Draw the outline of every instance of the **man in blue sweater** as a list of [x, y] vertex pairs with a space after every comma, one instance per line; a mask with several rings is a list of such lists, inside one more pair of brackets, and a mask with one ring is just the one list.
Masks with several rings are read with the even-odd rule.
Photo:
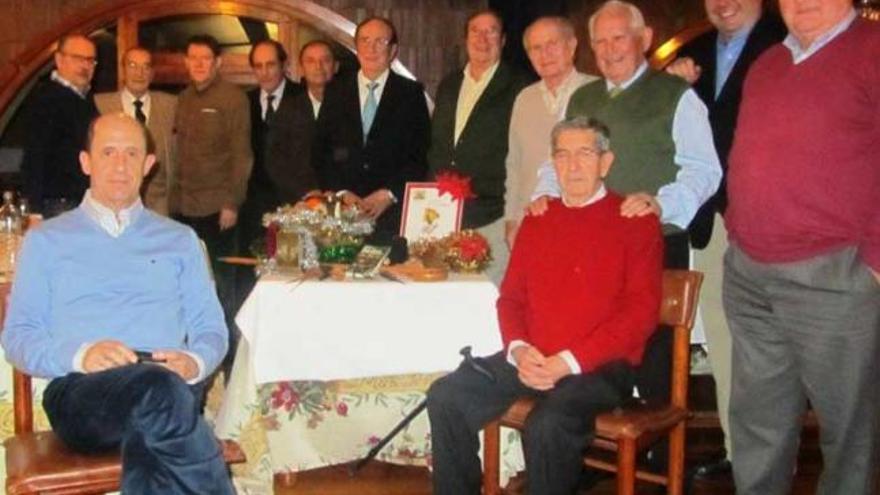
[[144, 208], [138, 195], [142, 180], [156, 159], [147, 152], [146, 131], [136, 120], [120, 114], [100, 116], [90, 126], [88, 148], [79, 157], [83, 172], [90, 177], [90, 187], [78, 208], [46, 222], [29, 233], [24, 242], [1, 340], [8, 360], [16, 367], [32, 375], [50, 379], [42, 401], [53, 430], [69, 447], [86, 453], [121, 448], [123, 462], [122, 487], [123, 493], [190, 493], [233, 494], [219, 445], [200, 413], [201, 383], [222, 360], [227, 348], [227, 330], [202, 248], [193, 230]]

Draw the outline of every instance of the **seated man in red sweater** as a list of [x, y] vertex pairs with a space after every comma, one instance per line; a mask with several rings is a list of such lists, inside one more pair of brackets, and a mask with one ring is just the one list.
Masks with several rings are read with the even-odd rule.
[[620, 215], [621, 196], [605, 188], [602, 181], [613, 163], [606, 126], [592, 119], [578, 117], [557, 123], [552, 133], [553, 159], [563, 198], [551, 201], [546, 215], [526, 217], [519, 232], [496, 306], [505, 349], [482, 362], [494, 376], [494, 382], [467, 364], [433, 384], [427, 395], [433, 442], [434, 495], [475, 495], [480, 493], [481, 468], [477, 455], [479, 430], [522, 396], [536, 396], [540, 401], [527, 420], [523, 438], [530, 495], [575, 493], [581, 467], [581, 453], [594, 431], [594, 416], [613, 408], [629, 397], [633, 386], [634, 369], [640, 362], [646, 341], [656, 327], [661, 294], [663, 243], [657, 216], [625, 218]]

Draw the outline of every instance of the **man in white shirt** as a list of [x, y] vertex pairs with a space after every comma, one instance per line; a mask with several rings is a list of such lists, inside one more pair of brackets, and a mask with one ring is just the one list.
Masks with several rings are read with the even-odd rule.
[[123, 87], [119, 92], [97, 94], [94, 101], [101, 114], [116, 113], [124, 113], [136, 119], [146, 126], [150, 135], [152, 150], [155, 154], [157, 161], [150, 176], [145, 179], [142, 191], [144, 202], [147, 207], [163, 215], [168, 215], [169, 209], [168, 198], [175, 167], [174, 126], [177, 98], [165, 92], [150, 90], [154, 75], [151, 53], [144, 48], [135, 47], [125, 51], [120, 68], [123, 78]]
[[339, 68], [339, 64], [334, 55], [331, 46], [323, 40], [313, 40], [302, 46], [299, 55], [299, 62], [302, 75], [302, 83], [306, 88], [308, 96], [312, 106], [315, 119], [318, 118], [326, 87], [336, 74]]
[[564, 117], [569, 98], [575, 90], [596, 78], [579, 72], [574, 68], [574, 60], [577, 44], [574, 28], [569, 20], [561, 17], [543, 17], [536, 20], [524, 31], [523, 42], [531, 63], [541, 80], [523, 89], [516, 98], [510, 120], [508, 152], [506, 160], [505, 205], [505, 233], [508, 247], [512, 247], [516, 233], [537, 181], [537, 172], [540, 165], [550, 159], [550, 132], [554, 125]]
[[344, 191], [343, 200], [350, 204], [357, 204], [362, 212], [376, 219], [376, 228], [370, 242], [387, 243], [399, 232], [401, 206], [406, 182], [423, 180], [426, 173], [426, 152], [429, 140], [429, 116], [423, 85], [392, 72], [391, 65], [398, 52], [397, 32], [390, 20], [372, 16], [360, 23], [354, 35], [360, 71], [336, 79], [328, 87], [318, 120], [313, 160], [321, 188], [325, 190]]

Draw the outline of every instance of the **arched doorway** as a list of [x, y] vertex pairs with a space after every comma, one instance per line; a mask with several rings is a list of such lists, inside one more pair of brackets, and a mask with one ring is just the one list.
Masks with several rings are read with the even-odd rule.
[[[20, 54], [0, 69], [0, 184], [5, 187], [18, 185], [24, 130], [18, 110], [35, 82], [52, 68], [52, 56], [58, 39], [65, 33], [74, 32], [86, 33], [95, 38], [99, 45], [100, 67], [93, 84], [98, 91], [114, 90], [118, 80], [118, 58], [130, 47], [141, 44], [158, 51], [153, 55], [157, 70], [156, 83], [167, 90], [185, 83], [182, 52], [172, 43], [155, 43], [156, 37], [144, 36], [172, 23], [205, 25], [210, 24], [241, 24], [242, 35], [236, 48], [224, 52], [223, 74], [225, 78], [246, 86], [254, 82], [247, 60], [247, 52], [251, 43], [267, 37], [280, 41], [292, 55], [306, 42], [317, 37], [332, 41], [345, 66], [353, 64], [353, 38], [355, 22], [327, 8], [306, 0], [249, 0], [227, 1], [183, 0], [130, 0], [124, 1], [102, 2], [60, 23], [48, 32], [35, 40]], [[410, 77], [414, 75], [397, 60], [393, 70]], [[291, 65], [291, 76], [298, 79], [298, 70], [295, 63]]]

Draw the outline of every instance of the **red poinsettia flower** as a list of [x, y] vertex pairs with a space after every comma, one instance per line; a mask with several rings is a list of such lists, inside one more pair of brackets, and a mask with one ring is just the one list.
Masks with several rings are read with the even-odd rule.
[[290, 382], [280, 382], [275, 390], [271, 393], [271, 405], [273, 409], [278, 409], [282, 408], [289, 412], [299, 404], [300, 398], [299, 393], [291, 387]]
[[460, 253], [461, 259], [466, 262], [478, 260], [485, 256], [489, 248], [489, 246], [485, 238], [479, 235], [471, 235], [469, 236], [463, 236], [459, 239], [458, 246]]
[[471, 188], [471, 179], [454, 171], [445, 171], [436, 174], [436, 181], [438, 185], [439, 195], [448, 194], [455, 200], [462, 200], [476, 197]]

